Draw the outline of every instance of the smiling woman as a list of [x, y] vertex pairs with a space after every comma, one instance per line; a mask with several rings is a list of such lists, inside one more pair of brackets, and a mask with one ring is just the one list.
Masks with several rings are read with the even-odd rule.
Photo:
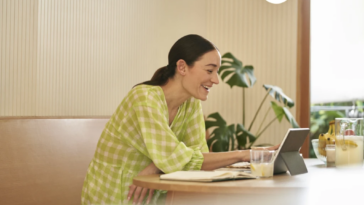
[[154, 194], [154, 190], [150, 190], [132, 185], [133, 178], [138, 175], [146, 175], [164, 172], [169, 173], [182, 170], [211, 170], [243, 161], [249, 161], [249, 150], [214, 153], [209, 153], [205, 138], [205, 125], [200, 101], [206, 100], [209, 92], [214, 84], [218, 84], [218, 70], [221, 64], [221, 57], [217, 48], [209, 41], [198, 35], [187, 35], [178, 40], [172, 47], [168, 56], [169, 64], [156, 71], [151, 80], [136, 85], [123, 100], [106, 125], [100, 137], [94, 157], [89, 166], [82, 192], [82, 204], [121, 204], [150, 202], [153, 196], [155, 200], [164, 193], [160, 191]]
[[[193, 66], [186, 66], [184, 60], [179, 60], [177, 63], [177, 69], [180, 74], [182, 85], [181, 89], [185, 90], [187, 99], [191, 96], [195, 98], [203, 101], [207, 100], [207, 96], [209, 92], [213, 85], [219, 83], [218, 76], [218, 69], [221, 63], [221, 58], [220, 54], [217, 50], [213, 50], [204, 54], [199, 60], [195, 62]], [[179, 76], [177, 74], [176, 78]]]

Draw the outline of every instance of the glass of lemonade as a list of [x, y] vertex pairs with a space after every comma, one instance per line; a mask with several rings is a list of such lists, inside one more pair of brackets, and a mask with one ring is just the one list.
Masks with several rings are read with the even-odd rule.
[[274, 161], [275, 150], [259, 149], [251, 149], [250, 152], [250, 156], [251, 158], [250, 163], [251, 173], [257, 177], [272, 177], [273, 175]]
[[363, 148], [364, 141], [363, 140], [363, 118], [335, 118], [335, 132], [336, 138], [335, 142], [336, 150], [336, 158], [335, 163], [337, 167], [359, 166], [363, 166], [363, 157], [364, 153]]

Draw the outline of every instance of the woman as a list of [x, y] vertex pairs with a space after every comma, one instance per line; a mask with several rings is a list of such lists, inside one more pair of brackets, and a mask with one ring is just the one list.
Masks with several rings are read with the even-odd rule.
[[82, 192], [82, 204], [127, 204], [131, 198], [134, 204], [141, 204], [145, 199], [147, 204], [151, 201], [154, 191], [132, 185], [132, 180], [135, 176], [159, 173], [168, 173], [180, 170], [211, 170], [242, 161], [249, 161], [250, 157], [248, 150], [219, 153], [209, 153], [205, 138], [205, 131], [204, 120], [200, 100], [205, 101], [213, 85], [219, 83], [218, 70], [221, 64], [221, 56], [217, 48], [209, 41], [198, 35], [187, 35], [178, 40], [172, 47], [168, 56], [168, 65], [157, 70], [151, 80], [137, 85], [128, 94], [121, 103], [105, 127], [100, 138], [94, 157], [89, 166]]

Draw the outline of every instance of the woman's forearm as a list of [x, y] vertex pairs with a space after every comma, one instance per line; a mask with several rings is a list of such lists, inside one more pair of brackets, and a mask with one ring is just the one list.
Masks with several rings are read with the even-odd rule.
[[154, 174], [158, 174], [162, 173], [160, 169], [159, 168], [155, 166], [154, 162], [151, 163], [141, 171], [138, 175], [145, 175]]
[[250, 159], [250, 154], [249, 150], [238, 150], [240, 151], [222, 152], [217, 152], [203, 153], [204, 159], [204, 161], [202, 165], [201, 170], [212, 170], [216, 169], [233, 164], [234, 163], [245, 161], [249, 161]]

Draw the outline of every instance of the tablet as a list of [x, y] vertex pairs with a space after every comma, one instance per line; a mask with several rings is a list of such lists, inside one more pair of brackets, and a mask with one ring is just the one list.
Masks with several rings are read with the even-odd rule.
[[276, 153], [274, 161], [274, 174], [279, 174], [286, 173], [288, 170], [290, 173], [290, 175], [295, 175], [300, 174], [307, 173], [307, 169], [303, 159], [299, 152], [304, 142], [310, 131], [310, 128], [289, 128], [281, 144]]

